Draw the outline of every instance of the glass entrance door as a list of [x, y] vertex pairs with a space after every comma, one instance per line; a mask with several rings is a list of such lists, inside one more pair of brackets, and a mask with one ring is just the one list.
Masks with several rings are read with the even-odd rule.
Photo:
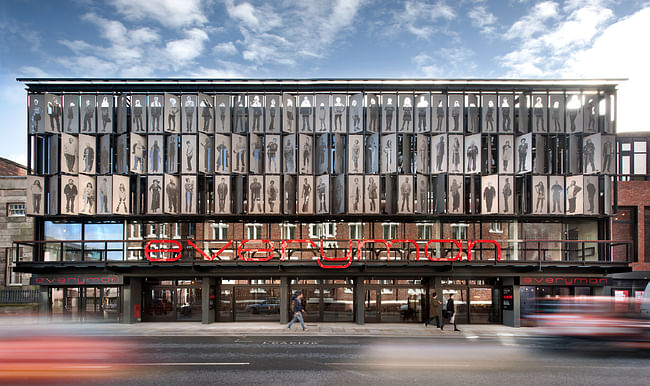
[[143, 317], [143, 321], [175, 321], [177, 317], [176, 312], [176, 300], [177, 296], [175, 287], [150, 287], [144, 289]]
[[[456, 310], [456, 316], [455, 320], [457, 324], [468, 324], [468, 315], [467, 288], [443, 288], [443, 295], [445, 300], [449, 299], [449, 295], [453, 294], [454, 303]], [[446, 301], [445, 303], [446, 308]]]

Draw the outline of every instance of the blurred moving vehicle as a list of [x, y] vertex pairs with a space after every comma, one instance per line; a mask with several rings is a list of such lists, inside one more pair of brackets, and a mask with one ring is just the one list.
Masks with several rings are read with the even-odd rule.
[[641, 299], [640, 310], [641, 315], [646, 318], [650, 318], [650, 284], [649, 282], [645, 288], [644, 293]]
[[259, 303], [247, 305], [245, 311], [255, 314], [262, 313], [280, 313], [280, 305], [278, 299], [268, 299]]
[[614, 297], [572, 296], [570, 297], [546, 298], [537, 300], [540, 306], [538, 312], [527, 317], [535, 320], [538, 330], [540, 341], [548, 347], [555, 344], [557, 348], [594, 349], [635, 349], [646, 350], [650, 349], [650, 320], [647, 313], [642, 313], [642, 309], [647, 309], [647, 298], [637, 299], [618, 299]]

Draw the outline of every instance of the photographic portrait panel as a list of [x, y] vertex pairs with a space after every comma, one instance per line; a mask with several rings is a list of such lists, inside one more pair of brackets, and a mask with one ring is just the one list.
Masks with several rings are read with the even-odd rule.
[[125, 215], [129, 214], [130, 208], [130, 188], [129, 177], [125, 176], [114, 175], [112, 179], [113, 187], [113, 191], [112, 195], [113, 199], [113, 213]]
[[532, 182], [533, 186], [532, 193], [533, 193], [532, 202], [532, 214], [548, 214], [549, 196], [549, 191], [548, 182], [547, 176], [533, 176]]
[[64, 132], [69, 133], [75, 133], [75, 134], [79, 132], [79, 122], [80, 116], [79, 112], [80, 104], [80, 96], [76, 94], [65, 94], [63, 97], [63, 112]]
[[61, 176], [61, 203], [60, 201], [61, 214], [66, 215], [75, 215], [79, 213], [80, 192], [79, 188], [78, 179], [76, 176]]
[[163, 214], [163, 175], [158, 176], [151, 176], [147, 177], [147, 201], [146, 214]]
[[30, 133], [45, 133], [45, 127], [46, 113], [45, 99], [43, 95], [35, 94], [29, 94], [29, 120], [28, 124]]
[[298, 199], [298, 205], [297, 209], [299, 214], [314, 214], [314, 180], [313, 176], [309, 175], [298, 176], [298, 189], [296, 194]]
[[349, 126], [349, 133], [353, 134], [361, 133], [364, 127], [363, 100], [363, 93], [358, 93], [349, 96], [348, 118]]
[[45, 186], [45, 181], [43, 177], [27, 175], [26, 180], [26, 194], [27, 192], [25, 207], [25, 211], [27, 215], [45, 215], [45, 198], [47, 195], [44, 190]]
[[227, 214], [231, 213], [231, 192], [230, 177], [225, 175], [221, 175], [219, 176], [215, 176], [215, 213], [220, 214]]
[[95, 174], [96, 160], [96, 136], [86, 135], [80, 134], [78, 138], [79, 146], [79, 173], [90, 174]]
[[404, 214], [413, 213], [414, 209], [413, 194], [414, 186], [413, 188], [414, 179], [412, 175], [398, 175], [398, 191], [397, 212]]
[[221, 134], [216, 134], [215, 137], [215, 172], [219, 174], [229, 174], [231, 169], [231, 149], [230, 136]]
[[414, 98], [413, 94], [399, 94], [398, 99], [399, 103], [398, 116], [398, 132], [403, 133], [412, 133], [414, 130], [413, 124], [414, 110]]
[[113, 199], [112, 195], [113, 191], [112, 176], [97, 176], [96, 179], [96, 214], [112, 214], [113, 203]]
[[163, 107], [164, 113], [162, 125], [164, 132], [173, 133], [180, 133], [180, 129], [181, 125], [180, 121], [181, 117], [180, 98], [177, 94], [165, 93], [164, 98]]
[[[146, 133], [147, 129], [147, 122], [146, 118], [147, 106], [147, 99], [146, 95], [131, 95], [131, 132], [141, 134]], [[82, 112], [85, 105], [82, 99]], [[82, 129], [83, 132], [83, 126]]]
[[296, 113], [297, 109], [296, 100], [295, 96], [290, 94], [282, 94], [282, 100], [283, 104], [282, 105], [282, 128], [284, 133], [296, 133], [296, 126], [297, 118]]
[[84, 175], [80, 175], [78, 178], [79, 184], [79, 214], [91, 215], [95, 214], [96, 206], [96, 196], [95, 179], [96, 178]]
[[179, 214], [180, 194], [181, 190], [180, 186], [179, 177], [174, 175], [168, 174], [164, 174], [164, 199], [163, 212], [166, 214]]
[[198, 131], [202, 133], [210, 134], [214, 133], [215, 129], [215, 119], [214, 100], [213, 96], [202, 93], [199, 93], [198, 98]]
[[181, 133], [197, 133], [197, 95], [191, 94], [186, 94], [181, 96], [181, 107], [182, 111], [181, 118]]
[[364, 182], [363, 186], [364, 190], [364, 197], [363, 201], [364, 205], [364, 212], [371, 214], [379, 214], [381, 206], [380, 185], [380, 180], [378, 175], [364, 175]]
[[264, 121], [264, 95], [252, 94], [254, 95], [248, 95], [249, 106], [248, 109], [248, 123], [251, 133], [255, 133], [259, 134], [264, 133], [265, 124]]
[[281, 196], [281, 190], [280, 175], [274, 176], [264, 176], [265, 196], [265, 213], [270, 214], [280, 214], [282, 194]]
[[164, 137], [161, 135], [147, 135], [148, 148], [147, 153], [148, 157], [147, 160], [148, 170], [150, 174], [163, 174], [164, 170], [163, 169], [164, 164], [163, 158], [164, 150]]
[[[46, 93], [44, 97], [45, 106], [43, 118], [45, 119], [45, 124], [44, 126], [45, 132], [55, 133], [59, 133], [63, 131], [62, 120], [63, 112], [62, 101], [62, 97], [56, 94]], [[86, 96], [87, 98], [92, 99], [93, 103], [92, 105], [94, 110], [94, 104], [95, 96]], [[93, 130], [89, 132], [94, 132], [94, 125], [92, 125]]]
[[232, 105], [231, 97], [228, 95], [219, 94], [215, 96], [215, 131], [218, 133], [231, 133], [231, 103]]
[[197, 177], [194, 175], [182, 175], [181, 178], [181, 214], [197, 214], [196, 202], [197, 204]]
[[497, 101], [497, 96], [494, 94], [482, 94], [482, 132], [487, 133], [496, 133], [497, 131], [498, 112]]
[[330, 186], [329, 175], [322, 175], [316, 177], [316, 185], [315, 189], [316, 193], [316, 199], [315, 203], [316, 207], [316, 214], [325, 214], [330, 212]]
[[78, 174], [79, 152], [79, 144], [77, 136], [72, 135], [63, 133], [61, 136], [61, 147], [62, 147], [60, 164], [61, 166], [60, 170], [64, 173], [69, 174]]
[[270, 95], [266, 95], [265, 102], [265, 125], [267, 133], [272, 133], [279, 134], [281, 131], [281, 95], [272, 94]]
[[498, 175], [489, 175], [487, 176], [482, 176], [481, 179], [481, 214], [495, 214], [499, 212], [499, 184]]
[[299, 131], [302, 133], [313, 133], [314, 129], [314, 95], [301, 95], [298, 97], [299, 103], [298, 109]]

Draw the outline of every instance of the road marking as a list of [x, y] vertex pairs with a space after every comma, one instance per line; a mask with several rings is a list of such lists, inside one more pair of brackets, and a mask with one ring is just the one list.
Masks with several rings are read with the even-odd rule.
[[451, 364], [421, 363], [397, 363], [393, 362], [381, 363], [355, 363], [351, 362], [347, 363], [335, 363], [327, 363], [327, 365], [342, 366], [379, 366], [384, 367], [388, 366], [397, 367], [466, 367], [464, 368], [473, 366], [469, 364]]
[[126, 364], [124, 365], [139, 366], [245, 366], [250, 365], [250, 362], [165, 362], [161, 362], [159, 363], [134, 363]]

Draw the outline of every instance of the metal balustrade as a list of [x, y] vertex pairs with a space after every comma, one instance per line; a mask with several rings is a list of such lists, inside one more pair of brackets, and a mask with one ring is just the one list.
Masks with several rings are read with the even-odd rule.
[[[497, 240], [498, 245], [490, 240], [353, 240], [333, 239], [287, 240], [189, 240], [172, 239], [155, 240], [140, 239], [136, 240], [123, 240], [87, 241], [83, 240], [63, 241], [52, 240], [32, 241], [15, 241], [16, 247], [33, 248], [34, 260], [28, 263], [102, 263], [106, 264], [119, 263], [150, 263], [163, 264], [173, 261], [179, 263], [209, 263], [213, 264], [254, 262], [273, 264], [285, 264], [321, 261], [328, 264], [335, 260], [339, 262], [350, 260], [352, 264], [393, 263], [506, 263], [531, 264], [557, 263], [580, 264], [594, 263], [607, 264], [626, 264], [632, 262], [632, 242], [613, 240]], [[179, 249], [173, 252], [161, 252], [160, 249]], [[145, 251], [149, 247], [148, 258]], [[500, 259], [496, 258], [500, 251]]]

